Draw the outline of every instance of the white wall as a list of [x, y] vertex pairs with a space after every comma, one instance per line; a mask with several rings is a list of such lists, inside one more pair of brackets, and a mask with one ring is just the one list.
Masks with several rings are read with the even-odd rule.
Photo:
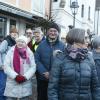
[[[95, 0], [92, 0], [92, 3], [91, 0], [78, 0], [79, 7], [78, 12], [76, 16], [75, 25], [75, 27], [80, 28], [82, 28], [86, 30], [89, 28], [91, 31], [94, 31], [94, 18], [95, 4]], [[67, 32], [68, 32], [68, 27], [69, 25], [73, 25], [73, 17], [72, 12], [70, 8], [70, 0], [66, 0], [66, 4], [64, 8], [60, 8], [59, 6], [60, 0], [57, 1], [59, 2], [53, 2], [52, 7], [53, 5], [52, 10], [52, 15], [56, 22], [60, 25], [62, 29], [61, 36], [64, 37], [65, 37]], [[84, 18], [81, 17], [81, 5], [84, 4]], [[91, 18], [89, 22], [88, 17], [88, 9], [89, 5], [91, 8], [91, 13], [90, 18]]]
[[20, 35], [25, 34], [26, 26], [26, 24], [24, 20], [20, 19], [17, 21], [18, 30], [19, 28], [19, 33]]
[[45, 17], [45, 0], [32, 0], [32, 13], [39, 16], [44, 17]]
[[100, 9], [98, 13], [98, 11], [95, 12], [95, 33], [99, 35], [100, 35]]

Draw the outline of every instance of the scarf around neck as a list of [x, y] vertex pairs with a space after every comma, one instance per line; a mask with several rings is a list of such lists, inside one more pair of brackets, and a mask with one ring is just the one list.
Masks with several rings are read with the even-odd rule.
[[30, 61], [28, 55], [27, 57], [27, 52], [23, 52], [25, 51], [21, 52], [21, 50], [18, 50], [20, 49], [16, 47], [18, 46], [15, 46], [13, 60], [13, 65], [15, 72], [18, 72], [16, 73], [20, 74], [20, 69], [21, 67], [20, 56], [21, 58], [26, 60], [26, 64], [27, 62], [29, 65]]
[[70, 48], [66, 48], [67, 56], [68, 54], [69, 58], [75, 61], [81, 62], [80, 61], [85, 59], [87, 55], [88, 50], [85, 48], [76, 48], [78, 49], [71, 47]]

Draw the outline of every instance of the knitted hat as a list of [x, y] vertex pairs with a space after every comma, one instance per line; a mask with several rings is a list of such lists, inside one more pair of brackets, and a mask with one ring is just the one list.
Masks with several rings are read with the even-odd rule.
[[16, 39], [16, 41], [20, 41], [20, 40], [25, 42], [27, 45], [28, 41], [27, 37], [26, 37], [23, 35], [22, 35], [20, 36]]
[[55, 28], [58, 32], [59, 34], [61, 30], [60, 28], [56, 23], [52, 22], [50, 22], [48, 26], [48, 29], [53, 28]]

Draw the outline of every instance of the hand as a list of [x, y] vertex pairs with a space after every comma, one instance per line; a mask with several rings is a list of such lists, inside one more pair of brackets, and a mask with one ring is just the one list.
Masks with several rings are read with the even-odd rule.
[[26, 78], [25, 77], [21, 75], [17, 75], [15, 79], [16, 82], [20, 84], [21, 83], [22, 83], [26, 81]]
[[46, 79], [49, 79], [49, 72], [46, 72], [44, 73], [43, 74]]

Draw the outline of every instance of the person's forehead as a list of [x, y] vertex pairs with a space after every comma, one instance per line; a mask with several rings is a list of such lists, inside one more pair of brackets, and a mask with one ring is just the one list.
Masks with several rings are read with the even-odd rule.
[[20, 39], [18, 40], [16, 41], [18, 42], [25, 42], [25, 41]]
[[49, 31], [53, 30], [51, 31], [57, 31], [57, 29], [53, 28], [49, 28]]
[[11, 34], [16, 35], [19, 33], [16, 32], [14, 32], [9, 34], [13, 35]]
[[32, 33], [32, 31], [33, 30], [29, 29], [25, 31], [28, 33]]
[[34, 35], [40, 35], [40, 33], [38, 32], [34, 32]]

